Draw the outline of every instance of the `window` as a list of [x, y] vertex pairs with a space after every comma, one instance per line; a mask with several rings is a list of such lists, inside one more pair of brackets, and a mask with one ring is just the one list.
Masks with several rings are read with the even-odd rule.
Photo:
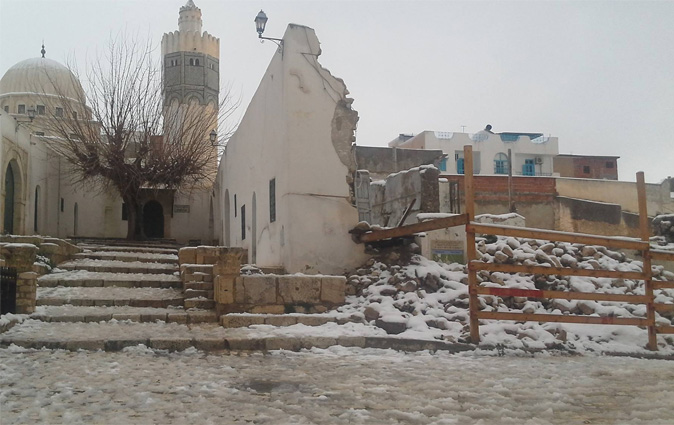
[[55, 110], [55, 116], [58, 117], [63, 117], [63, 108], [61, 107], [56, 107]]
[[5, 105], [4, 107], [4, 111], [7, 113], [9, 113], [9, 105]]
[[192, 58], [190, 58], [189, 63], [190, 66], [194, 66], [194, 59]]
[[508, 174], [509, 169], [508, 164], [508, 159], [506, 154], [502, 153], [498, 153], [495, 157], [494, 162], [494, 174]]
[[74, 111], [73, 113], [72, 111], [72, 116], [74, 120], [77, 120], [78, 119], [78, 115], [76, 111]]
[[128, 208], [126, 203], [122, 203], [121, 219], [124, 221], [128, 221]]
[[237, 197], [235, 193], [233, 197], [234, 203], [234, 216], [236, 219], [237, 215]]
[[200, 66], [200, 62], [199, 59], [195, 59], [195, 66]]
[[19, 104], [17, 107], [17, 113], [21, 114], [25, 114], [25, 105], [23, 104]]
[[276, 203], [275, 182], [275, 178], [269, 181], [269, 188], [270, 218], [270, 222], [275, 222], [276, 220]]
[[439, 166], [439, 170], [442, 171], [447, 171], [447, 158], [444, 158], [440, 161]]
[[45, 106], [43, 105], [37, 105], [37, 114], [40, 115], [45, 115]]
[[63, 212], [64, 212], [64, 198], [61, 198], [60, 201], [60, 211]]
[[245, 205], [242, 205], [241, 208], [241, 239], [244, 240], [245, 240], [246, 236], [245, 209]]
[[522, 167], [522, 175], [529, 176], [535, 176], [535, 164], [534, 159], [525, 159], [525, 163]]
[[614, 163], [610, 161], [606, 162], [606, 168], [614, 168]]
[[590, 174], [590, 166], [583, 166], [583, 173], [586, 174]]
[[460, 174], [464, 174], [464, 158], [457, 158], [457, 173]]
[[36, 131], [34, 134], [37, 136], [44, 136], [45, 134], [45, 133], [40, 131]]

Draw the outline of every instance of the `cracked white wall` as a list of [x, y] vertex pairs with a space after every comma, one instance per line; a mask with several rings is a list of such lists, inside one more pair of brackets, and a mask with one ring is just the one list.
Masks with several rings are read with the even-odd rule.
[[[277, 50], [236, 132], [229, 141], [221, 160], [218, 175], [218, 235], [222, 244], [248, 248], [250, 261], [262, 266], [282, 266], [290, 272], [325, 273], [338, 273], [359, 265], [366, 260], [362, 246], [354, 243], [348, 232], [358, 221], [357, 211], [351, 204], [347, 180], [353, 170], [350, 150], [358, 117], [350, 107], [352, 100], [346, 97], [348, 93], [342, 80], [334, 77], [319, 64], [320, 46], [313, 29], [291, 23], [287, 28], [282, 49]], [[273, 178], [275, 182], [276, 221], [270, 218], [270, 182]]]

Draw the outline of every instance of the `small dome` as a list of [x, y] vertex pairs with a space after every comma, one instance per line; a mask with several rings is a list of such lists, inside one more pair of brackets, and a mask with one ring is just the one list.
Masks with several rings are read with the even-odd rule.
[[40, 94], [63, 95], [76, 100], [84, 100], [84, 93], [82, 87], [79, 81], [70, 70], [59, 62], [46, 58], [32, 58], [20, 62], [10, 68], [0, 80], [0, 96], [11, 94]]

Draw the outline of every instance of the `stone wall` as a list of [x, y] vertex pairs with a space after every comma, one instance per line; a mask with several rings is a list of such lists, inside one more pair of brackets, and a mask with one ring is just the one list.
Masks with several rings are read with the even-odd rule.
[[233, 282], [229, 279], [216, 279], [215, 299], [219, 313], [230, 313], [241, 312], [278, 314], [289, 313], [321, 313], [344, 303], [345, 299], [346, 278], [342, 276], [308, 275], [248, 275], [236, 277]]
[[423, 165], [432, 165], [439, 167], [441, 161], [445, 154], [440, 150], [410, 149], [403, 149], [382, 147], [362, 146], [353, 145], [352, 149], [355, 156], [357, 169], [368, 170], [372, 178], [385, 178], [388, 174], [395, 173]]
[[5, 265], [16, 269], [17, 273], [16, 292], [16, 314], [30, 314], [35, 311], [36, 303], [37, 273], [33, 272], [33, 265], [35, 261], [38, 249], [35, 245], [26, 243], [9, 243], [2, 246], [1, 251], [2, 256], [5, 260]]
[[559, 196], [556, 200], [555, 208], [556, 212], [556, 229], [562, 231], [612, 236], [618, 235], [632, 237], [640, 237], [640, 230], [638, 216], [622, 210], [621, 205], [617, 204], [598, 202]]

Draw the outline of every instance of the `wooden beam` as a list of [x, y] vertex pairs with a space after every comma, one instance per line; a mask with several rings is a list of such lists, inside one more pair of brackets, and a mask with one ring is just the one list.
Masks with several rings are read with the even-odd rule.
[[460, 214], [454, 216], [430, 220], [419, 223], [388, 229], [376, 230], [364, 234], [359, 237], [359, 241], [362, 243], [372, 242], [392, 238], [412, 235], [417, 233], [468, 224], [468, 218], [467, 214]]
[[656, 327], [656, 331], [657, 333], [666, 334], [674, 334], [674, 326], [668, 326], [664, 325], [662, 326], [658, 326]]
[[530, 266], [526, 265], [486, 263], [479, 261], [473, 261], [468, 264], [469, 270], [473, 269], [477, 271], [482, 270], [495, 271], [507, 273], [519, 273], [549, 275], [576, 276], [597, 277], [612, 278], [616, 279], [620, 278], [624, 279], [643, 280], [647, 277], [643, 272], [630, 272], [607, 270], [579, 269], [561, 267]]
[[651, 249], [650, 252], [652, 261], [653, 260], [670, 261], [674, 261], [674, 252], [672, 251], [656, 250]]
[[600, 236], [577, 233], [573, 233], [509, 226], [489, 224], [482, 224], [471, 222], [467, 227], [467, 231], [483, 234], [490, 234], [515, 237], [519, 237], [564, 242], [577, 243], [606, 246], [628, 249], [643, 250], [648, 248], [648, 243], [646, 242], [621, 238]]
[[652, 281], [653, 290], [654, 289], [674, 289], [674, 281]]
[[644, 171], [637, 172], [637, 192], [639, 211], [640, 234], [642, 241], [649, 246], [642, 250], [643, 260], [643, 272], [648, 275], [645, 280], [645, 295], [650, 298], [647, 304], [648, 336], [648, 349], [653, 350], [657, 350], [657, 336], [655, 326], [655, 319], [654, 296], [652, 282], [651, 256], [650, 253], [650, 224], [647, 212], [647, 200]]
[[490, 312], [480, 311], [478, 314], [479, 319], [494, 320], [528, 321], [541, 322], [557, 322], [568, 323], [591, 324], [622, 325], [647, 326], [647, 319], [637, 318], [604, 317], [590, 316], [565, 315], [551, 314], [531, 314], [503, 312]]
[[655, 303], [654, 305], [654, 309], [658, 312], [662, 313], [663, 312], [674, 312], [674, 304], [667, 304]]
[[[475, 203], [473, 167], [473, 157], [472, 146], [466, 145], [464, 148], [464, 187], [465, 207], [468, 219], [467, 223], [472, 222], [475, 218]], [[478, 344], [480, 340], [478, 315], [479, 307], [479, 301], [477, 291], [478, 284], [476, 271], [470, 269], [468, 272], [469, 296], [469, 318], [470, 336], [472, 344]], [[471, 232], [466, 229], [467, 259], [469, 263], [477, 259], [477, 251], [475, 241], [475, 233]]]
[[616, 294], [592, 293], [574, 292], [554, 291], [532, 290], [515, 288], [495, 287], [487, 287], [479, 286], [477, 292], [483, 295], [506, 296], [534, 298], [580, 300], [606, 301], [613, 302], [624, 302], [634, 304], [641, 304], [648, 302], [648, 297], [636, 295]]

